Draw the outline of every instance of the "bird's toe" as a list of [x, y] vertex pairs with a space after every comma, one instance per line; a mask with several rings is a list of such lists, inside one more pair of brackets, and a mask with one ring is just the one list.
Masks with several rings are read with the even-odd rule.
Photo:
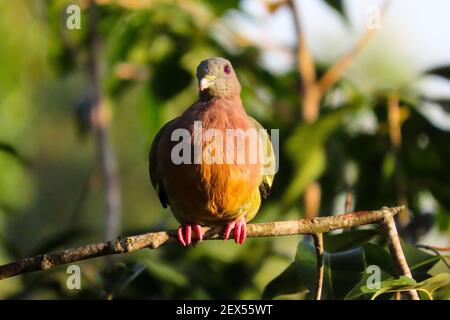
[[199, 242], [203, 240], [203, 236], [201, 226], [197, 224], [195, 224], [194, 227], [194, 231], [196, 235], [197, 239], [198, 242], [199, 240]]
[[183, 246], [187, 246], [191, 244], [192, 240], [192, 235], [191, 237], [192, 231], [192, 229], [190, 225], [179, 226], [177, 234], [178, 240]]
[[224, 236], [224, 240], [228, 240], [232, 230], [234, 230], [234, 239], [237, 244], [242, 244], [245, 242], [247, 235], [246, 222], [244, 218], [240, 218], [227, 224], [225, 229]]
[[235, 221], [228, 223], [226, 226], [224, 233], [224, 240], [228, 240], [232, 230], [235, 228], [236, 222]]
[[196, 238], [198, 242], [203, 240], [203, 236], [201, 226], [197, 224], [193, 224], [195, 225], [182, 225], [178, 228], [177, 235], [178, 240], [180, 244], [184, 246], [188, 246], [194, 243], [192, 235], [192, 231], [194, 231]]

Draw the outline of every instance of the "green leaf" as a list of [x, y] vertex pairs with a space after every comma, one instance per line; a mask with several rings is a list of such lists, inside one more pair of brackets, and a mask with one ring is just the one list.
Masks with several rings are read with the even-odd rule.
[[30, 165], [30, 161], [25, 158], [20, 154], [16, 148], [9, 144], [2, 142], [0, 142], [0, 152], [4, 152], [4, 153], [8, 154], [13, 157], [17, 160], [22, 164], [29, 166]]
[[364, 250], [364, 255], [366, 266], [375, 265], [379, 267], [383, 271], [387, 273], [391, 276], [395, 277], [399, 276], [394, 263], [392, 257], [388, 251], [379, 245], [371, 243], [368, 243], [363, 246]]
[[[406, 243], [403, 247], [403, 251], [414, 278], [415, 279], [420, 281], [428, 277], [428, 271], [439, 261], [440, 257], [426, 252]], [[363, 246], [364, 248], [365, 259], [367, 265], [376, 265], [380, 267], [380, 269], [388, 273], [393, 277], [397, 277], [398, 273], [391, 255], [387, 250], [376, 244], [368, 243]]]
[[[369, 280], [369, 277], [373, 276], [372, 275], [372, 273], [365, 271], [361, 273], [361, 280], [355, 285], [353, 289], [348, 292], [344, 299], [346, 300], [365, 299], [370, 299], [371, 295], [371, 293], [365, 292], [367, 291], [362, 288], [367, 288], [367, 284]], [[380, 279], [381, 280], [391, 279], [392, 277], [391, 275], [381, 270]]]
[[441, 98], [436, 99], [428, 97], [422, 97], [423, 102], [427, 102], [439, 105], [444, 111], [449, 112], [450, 112], [450, 99], [444, 99], [446, 98], [439, 99]]
[[295, 170], [294, 177], [288, 187], [283, 199], [284, 203], [289, 204], [293, 202], [298, 198], [308, 185], [321, 175], [324, 170], [326, 165], [326, 161], [325, 152], [322, 148], [315, 148], [309, 151], [308, 157], [301, 161], [296, 163], [297, 167]]
[[332, 234], [328, 233], [324, 235], [324, 247], [328, 252], [332, 253], [346, 250], [353, 249], [366, 243], [378, 234], [378, 231], [375, 229], [367, 229], [363, 230], [359, 229], [349, 231], [345, 231], [341, 233], [336, 234]]
[[350, 250], [331, 254], [325, 252], [325, 275], [323, 293], [323, 299], [343, 299], [346, 295], [360, 279], [361, 272], [365, 270], [364, 257], [364, 251], [360, 248]]
[[342, 0], [324, 0], [326, 4], [330, 6], [331, 7], [344, 18], [346, 17], [345, 11], [344, 4]]
[[442, 273], [436, 275], [431, 278], [424, 281], [425, 284], [422, 286], [432, 293], [433, 299], [440, 300], [450, 300], [450, 273]]
[[349, 291], [345, 297], [345, 299], [349, 300], [365, 298], [369, 299], [370, 296], [367, 291], [368, 278], [373, 274], [366, 271], [369, 266], [376, 266], [380, 268], [380, 280], [391, 280], [397, 277], [397, 272], [394, 263], [390, 254], [387, 250], [379, 245], [372, 243], [367, 243], [363, 245], [364, 253], [365, 271], [361, 273], [361, 278], [359, 282]]
[[277, 296], [281, 295], [307, 291], [309, 292], [313, 292], [315, 283], [316, 273], [316, 257], [315, 252], [311, 245], [304, 241], [301, 241], [298, 247], [295, 261], [278, 276], [267, 285], [262, 295], [262, 299], [272, 299]]
[[[375, 291], [374, 295], [372, 296], [371, 300], [375, 300], [376, 298], [382, 294], [387, 293], [400, 292], [405, 291], [409, 291], [411, 287], [415, 285], [416, 284], [415, 280], [412, 279], [404, 276], [399, 277], [401, 278], [395, 279], [391, 279], [384, 281], [380, 284], [381, 288]], [[365, 288], [360, 289], [364, 292], [368, 293], [373, 291], [373, 289]], [[397, 288], [395, 289], [392, 288]]]
[[178, 286], [182, 287], [188, 284], [188, 280], [183, 273], [182, 273], [173, 266], [160, 259], [146, 259], [144, 263], [148, 271], [155, 277], [159, 280], [164, 283], [169, 283]]
[[107, 299], [113, 299], [118, 295], [134, 280], [145, 270], [145, 266], [142, 264], [137, 264], [129, 267], [123, 263], [119, 263], [110, 270], [107, 270], [102, 273], [103, 284], [104, 288], [107, 293]]
[[406, 259], [410, 268], [414, 279], [420, 281], [426, 279], [428, 275], [429, 270], [439, 261], [441, 257], [437, 255], [426, 252], [423, 250], [419, 249], [412, 245], [404, 244], [403, 249]]
[[287, 189], [283, 198], [283, 202], [288, 205], [296, 201], [307, 185], [319, 177], [326, 167], [326, 157], [324, 145], [331, 133], [338, 128], [345, 116], [354, 112], [360, 105], [356, 103], [355, 104], [335, 110], [323, 116], [315, 123], [299, 125], [294, 131], [290, 138], [286, 141], [286, 148], [288, 155], [292, 160], [294, 164], [294, 175], [292, 180]]
[[379, 292], [380, 290], [392, 287], [399, 287], [415, 285], [416, 281], [415, 280], [408, 277], [403, 276], [399, 276], [401, 277], [395, 279], [393, 278], [388, 279], [380, 282], [380, 289], [375, 289], [369, 288], [365, 286], [361, 288], [361, 291], [365, 293], [370, 293]]
[[398, 279], [394, 279], [381, 282], [381, 288], [375, 292], [376, 293], [372, 296], [372, 300], [376, 299], [380, 295], [384, 293], [403, 292], [413, 290], [417, 290], [423, 293], [420, 297], [431, 300], [436, 299], [450, 299], [450, 273], [441, 273], [424, 281], [417, 283], [412, 279], [403, 276]]
[[450, 66], [446, 65], [448, 66], [440, 66], [427, 71], [426, 70], [426, 74], [430, 74], [439, 76], [443, 77], [447, 79], [450, 79]]
[[216, 15], [220, 16], [224, 14], [227, 10], [231, 9], [235, 9], [238, 7], [239, 1], [239, 0], [218, 1], [216, 0], [209, 0], [205, 2], [207, 2], [209, 7], [213, 10]]
[[[369, 289], [367, 286], [367, 281], [370, 274], [364, 272], [359, 283], [348, 293], [345, 299], [357, 299], [366, 296], [371, 293], [376, 293], [376, 297], [384, 293], [388, 293], [397, 292], [392, 289], [394, 287], [400, 291], [408, 291], [411, 285], [416, 285], [416, 281], [406, 277], [401, 276], [397, 279], [398, 273], [396, 269], [391, 255], [386, 249], [376, 244], [368, 243], [363, 246], [364, 248], [365, 262], [366, 266], [375, 265], [379, 267], [381, 271], [381, 279], [380, 289]], [[440, 257], [429, 254], [410, 245], [404, 245], [403, 247], [406, 258], [415, 279], [429, 277], [427, 273], [434, 265], [438, 261]]]
[[450, 214], [441, 208], [441, 209], [438, 210], [435, 217], [435, 223], [440, 232], [450, 229]]
[[[304, 292], [308, 290], [309, 294], [305, 297], [309, 298], [314, 294], [316, 277], [317, 273], [316, 266], [316, 258], [314, 246], [309, 241], [302, 241], [299, 245], [297, 252], [295, 261], [284, 271], [267, 285], [263, 294], [263, 299], [270, 299], [280, 295]], [[324, 252], [324, 280], [322, 296], [323, 299], [343, 299], [347, 293], [360, 279], [360, 273], [364, 270], [363, 251], [361, 248], [335, 253]]]
[[12, 210], [13, 211], [26, 208], [31, 202], [33, 198], [34, 192], [32, 176], [29, 173], [19, 162], [8, 154], [0, 152], [0, 204]]

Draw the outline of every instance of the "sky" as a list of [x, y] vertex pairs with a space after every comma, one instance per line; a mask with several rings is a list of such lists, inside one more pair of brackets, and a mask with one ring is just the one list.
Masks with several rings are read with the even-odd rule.
[[[450, 98], [450, 82], [442, 78], [434, 76], [423, 76], [423, 71], [443, 65], [450, 65], [450, 0], [392, 0], [386, 15], [381, 22], [381, 28], [346, 73], [346, 77], [360, 85], [362, 90], [368, 93], [381, 89], [412, 87], [431, 98]], [[316, 61], [330, 64], [352, 47], [358, 38], [367, 28], [367, 24], [377, 8], [381, 8], [384, 1], [378, 0], [345, 0], [344, 5], [347, 18], [343, 18], [321, 0], [296, 0], [308, 44]], [[273, 13], [269, 13], [263, 0], [244, 0], [241, 5], [242, 11], [231, 11], [227, 17], [230, 26], [247, 38], [265, 48], [262, 63], [275, 73], [282, 73], [291, 67], [294, 61], [292, 49], [295, 45], [295, 32], [291, 13], [285, 5]], [[420, 110], [433, 124], [443, 130], [450, 130], [450, 115], [437, 105], [428, 104], [421, 105]]]
[[[380, 42], [394, 51], [409, 57], [418, 68], [428, 68], [433, 65], [450, 64], [450, 0], [392, 0], [389, 10], [383, 22], [374, 42]], [[366, 29], [366, 21], [373, 11], [374, 6], [381, 7], [383, 1], [377, 0], [350, 0], [344, 1], [347, 15], [349, 21], [345, 21], [322, 1], [318, 0], [296, 0], [308, 42], [316, 58], [324, 62], [331, 61], [350, 48], [354, 41]], [[272, 43], [279, 46], [292, 47], [295, 42], [295, 37], [291, 15], [287, 7], [282, 7], [273, 14], [267, 11], [262, 0], [246, 0], [242, 2], [243, 15], [237, 12], [231, 13], [235, 27], [247, 36], [257, 41]], [[275, 70], [284, 70], [292, 59], [275, 59], [268, 64]]]

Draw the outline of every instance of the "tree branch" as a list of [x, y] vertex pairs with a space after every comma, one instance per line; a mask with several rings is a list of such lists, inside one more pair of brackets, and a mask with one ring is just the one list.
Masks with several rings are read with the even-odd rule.
[[320, 98], [318, 94], [316, 83], [316, 71], [313, 57], [307, 43], [305, 35], [303, 30], [300, 16], [298, 13], [298, 9], [294, 0], [288, 0], [287, 3], [292, 15], [296, 37], [296, 59], [298, 71], [301, 81], [301, 93], [299, 96], [300, 100], [300, 104], [302, 108], [303, 120], [308, 123], [313, 122], [318, 118], [318, 110]]
[[[303, 28], [300, 13], [299, 15], [295, 0], [287, 0], [286, 3], [291, 13], [294, 25], [296, 40], [296, 64], [300, 81], [299, 104], [302, 116], [304, 122], [309, 123], [315, 122], [319, 116], [319, 112], [321, 96], [318, 89], [316, 72], [314, 59], [307, 43], [306, 37]], [[305, 210], [304, 215], [305, 218], [313, 218], [318, 216], [321, 202], [321, 188], [319, 183], [313, 182], [306, 187], [304, 194], [304, 206]]]
[[[396, 266], [400, 274], [410, 278], [412, 278], [412, 275], [403, 252], [403, 251], [397, 231], [395, 223], [393, 216], [388, 208], [384, 208], [381, 210], [385, 212], [383, 220], [379, 222], [384, 228], [389, 240], [389, 248], [392, 256], [394, 260]], [[416, 290], [412, 290], [408, 292], [412, 300], [420, 300], [418, 294]], [[402, 208], [406, 208], [403, 205]]]
[[[307, 123], [312, 123], [316, 121], [319, 115], [320, 101], [327, 90], [337, 82], [361, 51], [366, 47], [370, 40], [377, 31], [377, 28], [367, 29], [359, 39], [355, 46], [346, 53], [330, 67], [320, 79], [317, 78], [313, 56], [308, 46], [297, 7], [294, 0], [287, 0], [286, 3], [291, 13], [293, 20], [296, 38], [296, 61], [299, 75], [301, 79], [301, 93], [299, 96], [303, 120]], [[317, 216], [319, 212], [320, 204], [320, 193], [321, 189], [318, 183], [307, 185], [305, 192], [305, 218], [311, 218]], [[392, 0], [385, 0], [380, 13], [380, 18], [383, 18]]]
[[[395, 176], [397, 192], [397, 200], [399, 204], [404, 205], [408, 208], [407, 191], [407, 184], [405, 174], [403, 169], [401, 149], [402, 139], [401, 127], [400, 100], [399, 94], [397, 91], [393, 91], [388, 95], [387, 102], [387, 113], [389, 132], [390, 139], [395, 161]], [[410, 222], [408, 210], [406, 210], [399, 215], [399, 222], [401, 227], [405, 227]]]
[[316, 293], [315, 300], [321, 300], [322, 289], [323, 285], [324, 271], [324, 253], [323, 240], [323, 236], [322, 232], [317, 234], [312, 234], [313, 238], [316, 252], [317, 274], [316, 285]]
[[352, 203], [352, 193], [349, 191], [346, 192], [345, 207], [344, 206], [345, 213], [349, 213], [351, 209]]
[[[24, 273], [49, 269], [61, 265], [87, 259], [103, 256], [132, 252], [146, 248], [155, 249], [167, 243], [176, 241], [177, 231], [161, 231], [126, 237], [112, 241], [97, 243], [50, 253], [43, 254], [23, 259], [19, 261], [0, 266], [0, 280]], [[339, 229], [346, 229], [374, 223], [381, 223], [402, 211], [405, 207], [394, 207], [385, 209], [374, 211], [363, 211], [334, 216], [319, 217], [311, 219], [252, 224], [247, 225], [247, 236], [250, 238], [324, 233]], [[223, 225], [214, 227], [203, 227], [204, 240], [210, 240], [223, 239]], [[411, 276], [409, 269], [402, 264], [399, 270], [402, 275]], [[393, 254], [398, 255], [397, 249]]]

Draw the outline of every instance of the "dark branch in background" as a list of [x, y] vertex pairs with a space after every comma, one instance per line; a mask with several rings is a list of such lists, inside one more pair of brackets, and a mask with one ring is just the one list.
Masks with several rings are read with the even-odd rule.
[[[403, 252], [400, 241], [397, 231], [394, 219], [394, 215], [386, 208], [381, 209], [385, 213], [383, 219], [380, 223], [384, 228], [389, 240], [389, 247], [391, 254], [394, 258], [394, 261], [398, 270], [399, 270], [400, 274], [410, 278], [412, 278], [412, 275]], [[412, 290], [408, 292], [412, 300], [419, 300], [418, 291]], [[404, 208], [406, 206], [401, 206]]]
[[300, 104], [302, 107], [303, 120], [306, 122], [314, 122], [318, 116], [318, 105], [320, 97], [319, 97], [316, 84], [316, 73], [314, 60], [307, 44], [307, 43], [300, 16], [294, 0], [288, 0], [287, 4], [291, 12], [293, 19], [296, 37], [296, 60], [298, 71], [301, 81], [301, 93], [299, 96], [300, 100]]
[[445, 256], [441, 255], [441, 254], [440, 249], [445, 249], [441, 251], [449, 251], [449, 248], [442, 248], [431, 246], [419, 244], [417, 244], [416, 247], [431, 251], [437, 255], [441, 257], [441, 260], [449, 270], [450, 268], [450, 264], [447, 260]]
[[116, 160], [112, 151], [108, 128], [108, 124], [109, 120], [104, 102], [102, 91], [101, 74], [101, 63], [99, 57], [101, 46], [101, 42], [97, 32], [97, 25], [96, 6], [92, 0], [89, 7], [88, 24], [89, 50], [87, 69], [91, 94], [91, 101], [92, 105], [91, 112], [91, 124], [93, 129], [98, 159], [98, 163], [101, 173], [103, 185], [105, 202], [105, 212], [106, 226], [105, 239], [115, 238], [119, 234], [119, 230], [121, 215], [121, 199], [119, 178], [117, 170]]
[[[395, 173], [397, 200], [399, 204], [404, 205], [408, 208], [407, 193], [407, 182], [402, 163], [401, 150], [402, 141], [401, 124], [400, 106], [399, 102], [400, 98], [398, 92], [394, 91], [388, 95], [387, 104], [387, 115], [388, 119], [389, 135], [392, 149], [393, 149], [395, 165]], [[409, 217], [408, 210], [406, 210], [399, 215], [400, 227], [405, 227], [410, 222]]]
[[69, 222], [68, 227], [71, 228], [75, 228], [78, 226], [81, 213], [86, 200], [89, 194], [92, 177], [94, 172], [94, 166], [91, 166], [88, 171], [82, 183], [82, 185], [68, 219]]
[[0, 152], [6, 153], [7, 154], [14, 158], [20, 163], [26, 167], [30, 167], [32, 164], [30, 160], [25, 157], [14, 147], [10, 144], [3, 142], [0, 141]]
[[[323, 76], [317, 79], [314, 60], [307, 44], [299, 13], [294, 0], [287, 0], [286, 3], [290, 10], [294, 24], [296, 39], [296, 62], [301, 82], [301, 87], [299, 98], [303, 119], [307, 123], [312, 123], [316, 121], [319, 116], [320, 107], [320, 103], [323, 97], [330, 88], [342, 77], [344, 73], [355, 59], [366, 46], [377, 31], [377, 28], [367, 29], [352, 48], [333, 64], [328, 69]], [[304, 195], [304, 217], [311, 218], [318, 216], [320, 208], [321, 196], [321, 185], [317, 182], [313, 182], [306, 187]], [[322, 234], [318, 233], [313, 235], [317, 258], [316, 300], [320, 300], [323, 280], [323, 243]], [[390, 4], [391, 0], [385, 0], [384, 4], [381, 10], [381, 16], [384, 16]], [[351, 204], [351, 194], [347, 193], [346, 207], [345, 211], [348, 212]]]
[[352, 194], [349, 190], [347, 193], [346, 191], [345, 208], [345, 213], [349, 213], [351, 209], [352, 203]]
[[[288, 0], [287, 4], [291, 12], [294, 24], [296, 39], [296, 62], [301, 82], [301, 88], [299, 98], [303, 119], [307, 123], [311, 123], [316, 121], [319, 115], [320, 102], [327, 90], [337, 82], [351, 63], [366, 45], [378, 29], [368, 29], [362, 36], [354, 47], [329, 68], [325, 74], [319, 79], [317, 79], [314, 60], [307, 43], [299, 13], [294, 0]], [[321, 188], [316, 181], [306, 187], [304, 198], [305, 212], [305, 218], [312, 218], [317, 216], [320, 208]], [[317, 258], [316, 299], [320, 301], [323, 281], [323, 243], [322, 234], [313, 234]], [[348, 212], [351, 204], [350, 193], [347, 193], [346, 206], [345, 212]], [[383, 15], [386, 11], [390, 0], [386, 1], [382, 10]]]
[[317, 271], [316, 286], [316, 293], [315, 300], [321, 300], [321, 296], [323, 284], [324, 274], [324, 254], [323, 237], [322, 233], [317, 233], [319, 234], [313, 234], [314, 246], [315, 246], [316, 254]]
[[[290, 10], [294, 23], [296, 38], [296, 62], [301, 82], [301, 88], [299, 97], [303, 119], [306, 123], [312, 123], [316, 121], [319, 115], [321, 101], [326, 92], [340, 79], [351, 64], [360, 53], [367, 45], [371, 39], [377, 32], [378, 28], [367, 29], [360, 37], [355, 45], [332, 65], [328, 69], [322, 77], [317, 80], [314, 60], [307, 44], [306, 38], [303, 30], [300, 16], [294, 0], [287, 0], [286, 3]], [[311, 218], [317, 216], [320, 208], [320, 198], [321, 190], [320, 186], [316, 181], [306, 187], [304, 199], [305, 205], [305, 218]], [[380, 13], [382, 19], [384, 17], [392, 0], [385, 0]]]
[[[404, 210], [404, 206], [389, 208], [385, 207], [381, 210], [375, 211], [363, 211], [334, 216], [321, 217], [309, 219], [252, 224], [247, 225], [248, 237], [267, 237], [309, 234], [311, 235], [324, 233], [339, 229], [347, 229], [369, 224], [378, 223], [385, 226], [390, 245], [390, 251], [400, 274], [411, 278], [411, 273], [404, 256], [396, 230], [393, 216]], [[0, 266], [0, 280], [26, 273], [35, 271], [46, 270], [60, 265], [97, 257], [131, 252], [146, 248], [155, 249], [167, 243], [176, 241], [177, 231], [161, 231], [120, 238], [115, 241], [102, 242], [56, 252], [43, 254], [23, 259], [19, 261]], [[223, 239], [223, 226], [216, 227], [203, 227], [204, 240], [210, 240]]]
[[[316, 121], [319, 114], [320, 96], [316, 82], [316, 73], [314, 60], [308, 46], [302, 24], [301, 18], [294, 0], [288, 0], [287, 4], [290, 10], [294, 24], [296, 39], [296, 63], [301, 84], [299, 95], [299, 103], [303, 120], [307, 123], [311, 123]], [[320, 207], [321, 190], [320, 186], [316, 181], [306, 187], [304, 197], [304, 203], [305, 211], [304, 216], [307, 218], [312, 218], [318, 215]]]

